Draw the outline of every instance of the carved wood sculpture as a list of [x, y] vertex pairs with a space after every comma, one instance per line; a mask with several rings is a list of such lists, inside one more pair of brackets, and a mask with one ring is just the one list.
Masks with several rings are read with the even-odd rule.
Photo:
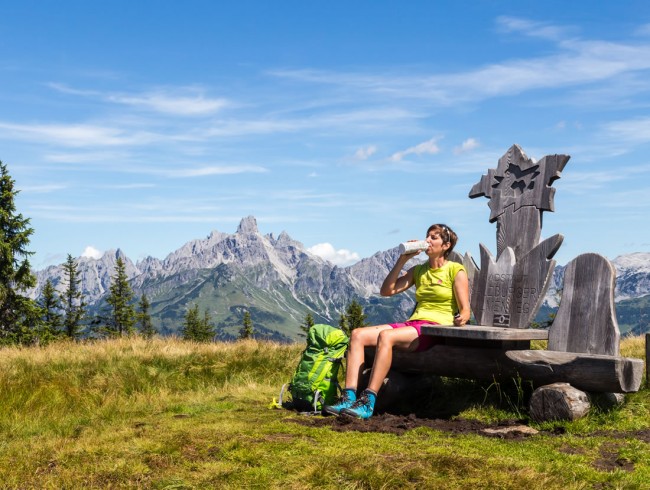
[[481, 268], [476, 274], [472, 285], [471, 306], [478, 324], [512, 328], [527, 328], [541, 305], [555, 266], [555, 261], [551, 260], [561, 245], [563, 237], [558, 234], [540, 243], [543, 211], [554, 211], [553, 198], [556, 190], [550, 186], [560, 175], [570, 157], [566, 155], [546, 156], [536, 163], [529, 158], [518, 145], [513, 145], [499, 160], [496, 169], [490, 169], [470, 191], [469, 198], [484, 196], [489, 198], [490, 222], [497, 222], [497, 256], [496, 261], [485, 245], [481, 244]]
[[[497, 223], [497, 255], [496, 260], [484, 244], [480, 244], [481, 268], [477, 269], [469, 253], [464, 257], [454, 254], [450, 259], [464, 264], [470, 280], [470, 304], [478, 324], [457, 328], [449, 326], [422, 326], [422, 333], [438, 337], [439, 344], [427, 351], [415, 353], [393, 352], [393, 366], [396, 370], [465, 378], [506, 380], [518, 377], [531, 381], [537, 386], [567, 383], [578, 389], [590, 392], [619, 393], [639, 391], [643, 369], [643, 360], [619, 357], [619, 333], [614, 304], [615, 270], [607, 259], [596, 254], [582, 254], [567, 265], [559, 310], [549, 331], [527, 328], [541, 305], [555, 266], [553, 258], [564, 239], [560, 233], [540, 242], [543, 211], [554, 211], [552, 183], [557, 180], [570, 157], [566, 155], [547, 156], [537, 162], [528, 158], [519, 146], [513, 145], [499, 161], [496, 169], [490, 169], [471, 190], [469, 197], [489, 197], [490, 221]], [[571, 401], [566, 390], [547, 387], [534, 408], [538, 420], [556, 417], [556, 413], [545, 409], [550, 395]], [[529, 340], [549, 338], [548, 350], [529, 350]], [[371, 362], [375, 349], [366, 349], [367, 362]], [[571, 410], [571, 416], [580, 416], [584, 411]]]

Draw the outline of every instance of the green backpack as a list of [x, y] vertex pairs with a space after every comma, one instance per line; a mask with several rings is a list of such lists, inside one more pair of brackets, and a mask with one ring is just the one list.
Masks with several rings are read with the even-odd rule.
[[324, 324], [316, 324], [309, 329], [307, 337], [307, 346], [302, 355], [291, 382], [283, 386], [279, 398], [279, 405], [283, 404], [283, 396], [287, 387], [291, 396], [294, 408], [300, 411], [320, 411], [323, 405], [332, 404], [336, 401], [339, 388], [337, 378], [339, 369], [348, 346], [349, 340], [345, 333], [338, 328]]

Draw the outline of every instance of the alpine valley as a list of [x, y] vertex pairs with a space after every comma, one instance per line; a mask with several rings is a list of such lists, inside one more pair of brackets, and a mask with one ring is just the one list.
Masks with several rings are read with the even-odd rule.
[[[370, 324], [384, 323], [407, 317], [415, 306], [412, 292], [389, 298], [379, 297], [379, 287], [398, 257], [397, 248], [379, 252], [348, 267], [338, 267], [306, 250], [304, 246], [283, 232], [276, 238], [273, 234], [263, 235], [259, 232], [255, 218], [248, 216], [241, 221], [235, 234], [214, 231], [204, 239], [190, 241], [162, 260], [150, 257], [134, 263], [120, 250], [106, 252], [100, 259], [82, 257], [77, 260], [80, 282], [89, 315], [99, 314], [107, 309], [106, 299], [117, 258], [122, 257], [136, 301], [143, 293], [150, 300], [153, 324], [162, 335], [178, 334], [181, 329], [187, 309], [196, 303], [202, 311], [207, 310], [216, 329], [218, 340], [236, 339], [241, 325], [244, 311], [249, 311], [254, 325], [255, 336], [284, 342], [294, 341], [301, 336], [300, 326], [309, 312], [317, 323], [338, 324], [341, 315], [353, 299], [361, 304]], [[622, 333], [639, 334], [650, 331], [650, 253], [636, 253], [613, 259], [617, 274], [617, 312]], [[33, 298], [38, 298], [48, 278], [60, 293], [67, 287], [62, 264], [36, 272], [37, 286], [28, 293]], [[547, 317], [557, 305], [557, 292], [561, 287], [564, 268], [558, 265], [544, 305], [537, 319]]]

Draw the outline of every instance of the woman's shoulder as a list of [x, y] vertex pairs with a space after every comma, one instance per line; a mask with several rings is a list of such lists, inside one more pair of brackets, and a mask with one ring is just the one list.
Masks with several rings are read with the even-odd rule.
[[452, 277], [455, 277], [456, 274], [461, 271], [465, 271], [465, 267], [461, 264], [457, 262], [452, 261], [448, 261], [446, 265], [448, 266], [450, 272]]

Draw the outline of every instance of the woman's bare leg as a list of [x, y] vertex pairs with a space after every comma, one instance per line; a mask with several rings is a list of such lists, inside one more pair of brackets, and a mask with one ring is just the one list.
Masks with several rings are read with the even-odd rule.
[[391, 366], [392, 362], [393, 347], [403, 350], [414, 350], [417, 346], [418, 333], [414, 327], [404, 327], [396, 329], [389, 328], [389, 330], [383, 328], [378, 334], [376, 352], [368, 386], [373, 392], [378, 393], [387, 374]]
[[366, 327], [354, 329], [351, 334], [351, 338], [347, 356], [346, 381], [345, 386], [348, 388], [357, 389], [359, 378], [364, 368], [365, 362], [365, 347], [377, 345], [380, 333], [385, 330], [393, 330], [388, 324]]

